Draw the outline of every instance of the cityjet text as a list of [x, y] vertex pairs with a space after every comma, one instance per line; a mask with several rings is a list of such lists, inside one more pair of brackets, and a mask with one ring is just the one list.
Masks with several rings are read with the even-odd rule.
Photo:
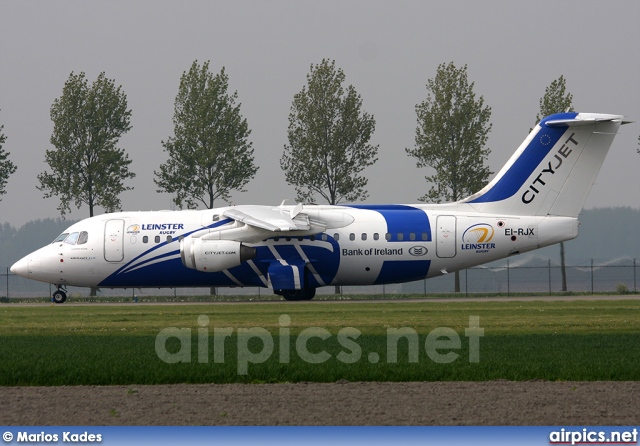
[[576, 147], [579, 143], [573, 138], [576, 133], [572, 133], [557, 152], [552, 160], [548, 162], [548, 166], [540, 171], [536, 178], [532, 182], [527, 190], [523, 193], [521, 198], [523, 203], [528, 204], [532, 202], [540, 191], [546, 184], [545, 179], [548, 181], [550, 175], [554, 175], [558, 169], [563, 164], [563, 160], [569, 157], [572, 152], [571, 143]]

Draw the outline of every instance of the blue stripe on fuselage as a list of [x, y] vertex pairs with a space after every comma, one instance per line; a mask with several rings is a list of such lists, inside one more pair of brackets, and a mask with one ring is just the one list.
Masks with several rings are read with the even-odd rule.
[[427, 275], [429, 271], [431, 260], [396, 260], [394, 261], [384, 261], [380, 272], [374, 284], [380, 284], [399, 283], [424, 279]]
[[[432, 241], [432, 237], [429, 219], [425, 211], [414, 207], [403, 205], [353, 205], [354, 208], [376, 211], [384, 217], [387, 225], [387, 231], [391, 236], [390, 242], [421, 242]], [[415, 259], [416, 260], [385, 260], [377, 277], [373, 284], [397, 283], [426, 278], [432, 261]], [[426, 240], [422, 240], [422, 232], [427, 234]], [[411, 240], [410, 234], [416, 234], [415, 240]], [[398, 239], [398, 234], [403, 234], [403, 240]]]
[[200, 272], [194, 269], [190, 269], [183, 266], [181, 259], [175, 257], [153, 264], [148, 264], [143, 267], [118, 275], [111, 275], [99, 284], [99, 286], [106, 287], [156, 287], [160, 288], [165, 287], [198, 287], [221, 286], [237, 286], [237, 284], [221, 272], [214, 273], [204, 272]]
[[[166, 244], [166, 242], [146, 251], [135, 259], [127, 263], [126, 267], [121, 268], [101, 282], [98, 286], [109, 287], [190, 287], [217, 286], [237, 286], [238, 284], [222, 272], [202, 272], [185, 267], [179, 258], [174, 257], [179, 254], [179, 250], [166, 253], [148, 259], [140, 260], [146, 255]], [[310, 244], [299, 244], [305, 255], [314, 265], [317, 273], [325, 284], [331, 283], [335, 276], [340, 263], [339, 245], [331, 236], [325, 241], [318, 240], [318, 245]], [[244, 286], [265, 286], [260, 277], [248, 263], [244, 263], [227, 271]], [[262, 276], [266, 278], [269, 265], [277, 260], [267, 245], [257, 245], [257, 257], [252, 260]], [[304, 262], [294, 245], [300, 243], [296, 241], [275, 243], [274, 247], [279, 257], [291, 262]], [[308, 286], [316, 288], [321, 285], [313, 274], [307, 274]], [[327, 249], [326, 243], [330, 243], [333, 249]], [[190, 235], [196, 230], [184, 235]], [[163, 257], [167, 258], [158, 262]]]
[[[350, 205], [351, 208], [370, 210], [380, 213], [384, 218], [387, 224], [387, 232], [391, 234], [391, 239], [388, 241], [399, 242], [432, 241], [432, 239], [429, 219], [425, 211], [414, 207], [403, 205]], [[418, 240], [410, 240], [409, 233], [417, 234]], [[427, 234], [426, 240], [421, 239], [422, 232]], [[398, 234], [403, 234], [403, 240], [398, 240]]]
[[[122, 281], [116, 277], [129, 272], [129, 270], [137, 268], [139, 266], [161, 257], [174, 255], [179, 252], [179, 250], [162, 254], [153, 258], [143, 260], [139, 262], [138, 261], [152, 252], [157, 250], [169, 244], [174, 243], [178, 244], [181, 236], [183, 238], [200, 231], [217, 227], [227, 224], [233, 221], [232, 219], [225, 219], [204, 227], [200, 227], [196, 229], [177, 236], [170, 242], [163, 242], [153, 246], [128, 262], [102, 281], [98, 286], [125, 286], [123, 285], [119, 285]], [[148, 267], [143, 267], [146, 272]], [[157, 275], [159, 273], [155, 272], [153, 273]], [[180, 265], [182, 265], [181, 260], [180, 261]]]

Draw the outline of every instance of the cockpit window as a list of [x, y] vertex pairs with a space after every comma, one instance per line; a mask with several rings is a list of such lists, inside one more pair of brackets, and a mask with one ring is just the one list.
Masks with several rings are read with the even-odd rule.
[[70, 233], [61, 233], [53, 242], [53, 243], [58, 242], [60, 242], [66, 239], [69, 234]]
[[60, 234], [53, 242], [54, 243], [63, 241], [68, 244], [74, 245], [78, 244], [78, 245], [87, 243], [88, 239], [88, 232], [82, 231], [83, 232], [64, 233]]
[[69, 236], [63, 241], [68, 244], [75, 245], [78, 238], [79, 234], [78, 232], [76, 232], [69, 234]]
[[80, 232], [77, 243], [79, 245], [87, 243], [88, 239], [88, 232], [84, 231]]

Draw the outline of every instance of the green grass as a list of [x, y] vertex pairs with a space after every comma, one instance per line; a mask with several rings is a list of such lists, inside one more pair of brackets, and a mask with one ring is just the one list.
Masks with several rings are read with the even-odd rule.
[[[317, 294], [313, 301], [368, 301], [417, 299], [424, 300], [448, 298], [453, 299], [461, 297], [468, 298], [505, 297], [533, 297], [538, 296], [542, 297], [557, 296], [586, 296], [593, 297], [593, 292], [582, 292], [566, 291], [564, 292], [520, 292], [500, 293], [496, 292], [476, 293], [443, 293], [398, 294], [394, 293], [382, 294]], [[284, 303], [282, 296], [265, 291], [259, 295], [234, 295], [228, 294], [206, 295], [183, 295], [177, 296], [165, 295], [161, 296], [147, 295], [137, 297], [139, 303], [192, 302], [192, 303], [221, 302], [262, 302], [267, 301]], [[78, 294], [70, 293], [67, 299], [67, 303], [134, 303], [133, 296], [82, 296]], [[51, 303], [51, 297], [12, 297], [0, 296], [0, 303], [23, 303], [27, 304], [42, 303]], [[598, 296], [638, 295], [634, 290], [623, 290], [624, 285], [619, 285], [615, 291], [605, 292], [599, 291]]]
[[[162, 306], [158, 305], [24, 306], [0, 306], [0, 385], [81, 385], [235, 382], [363, 381], [520, 380], [640, 380], [640, 303], [634, 301], [517, 302], [475, 302], [368, 303], [364, 304], [342, 303], [278, 303], [262, 305], [236, 304]], [[452, 352], [458, 358], [449, 363], [435, 363], [425, 350], [426, 336], [437, 327], [449, 327], [460, 336], [460, 348], [445, 348], [437, 351], [442, 354]], [[387, 362], [387, 330], [408, 327], [418, 333], [418, 362], [409, 362], [408, 341], [398, 342], [398, 363]], [[156, 351], [157, 334], [169, 327], [191, 330], [182, 345], [177, 337], [170, 337], [160, 350], [173, 354], [185, 353], [185, 345], [192, 345], [186, 362], [168, 363], [161, 360]], [[329, 359], [318, 364], [304, 362], [298, 354], [300, 333], [311, 326], [328, 330], [328, 339], [311, 338], [306, 346], [310, 353], [326, 352]], [[263, 348], [262, 340], [253, 337], [246, 350], [237, 332], [254, 327], [265, 328], [273, 339], [273, 351], [263, 359], [253, 356], [253, 361], [246, 361], [246, 355], [258, 355]], [[464, 335], [471, 316], [477, 316], [485, 334], [480, 338], [479, 363], [469, 362], [469, 338]], [[233, 334], [224, 340], [224, 362], [216, 363], [213, 358], [221, 353], [214, 341], [214, 329], [228, 328]], [[351, 344], [340, 343], [337, 333], [346, 327], [354, 327], [360, 334]], [[290, 353], [288, 363], [281, 358], [280, 336], [289, 336], [282, 349]], [[346, 353], [358, 361], [349, 364], [338, 359]], [[198, 325], [198, 316], [208, 316], [208, 324]], [[239, 374], [239, 364], [246, 364], [248, 374]], [[378, 354], [379, 361], [372, 363], [370, 353]], [[202, 344], [209, 357], [203, 362]], [[288, 315], [288, 324], [279, 318]]]

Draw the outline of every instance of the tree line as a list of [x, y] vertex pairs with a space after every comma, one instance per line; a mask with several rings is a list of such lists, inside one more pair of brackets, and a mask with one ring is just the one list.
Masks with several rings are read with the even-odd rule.
[[[229, 92], [229, 79], [224, 67], [214, 76], [209, 61], [199, 64], [197, 60], [182, 74], [174, 103], [173, 134], [161, 143], [169, 159], [154, 172], [157, 191], [173, 194], [173, 201], [180, 208], [213, 207], [217, 199], [229, 201], [232, 191], [242, 191], [257, 172], [248, 122], [242, 115], [237, 91]], [[287, 183], [294, 187], [299, 202], [336, 204], [367, 199], [368, 179], [361, 174], [363, 170], [377, 161], [378, 146], [370, 143], [376, 124], [375, 117], [362, 109], [363, 101], [352, 84], [345, 87], [346, 75], [333, 61], [324, 58], [319, 64], [311, 64], [306, 85], [294, 96], [289, 115], [288, 136], [280, 162]], [[131, 162], [127, 153], [117, 146], [120, 138], [131, 129], [131, 114], [124, 90], [102, 72], [91, 85], [83, 72], [72, 73], [49, 111], [54, 127], [50, 142], [53, 148], [46, 151], [45, 159], [51, 170], [38, 174], [39, 188], [46, 198], [57, 196], [60, 201], [58, 208], [63, 218], [73, 204], [77, 209], [86, 204], [92, 217], [96, 205], [111, 213], [121, 208], [120, 193], [133, 189], [124, 183], [136, 175], [128, 169]], [[467, 65], [458, 68], [451, 62], [437, 66], [436, 76], [426, 82], [427, 98], [415, 106], [416, 116], [415, 145], [404, 152], [415, 158], [417, 168], [431, 167], [436, 173], [424, 177], [430, 187], [419, 200], [428, 202], [457, 201], [479, 190], [486, 185], [492, 173], [485, 164], [491, 151], [486, 145], [491, 126], [491, 109], [474, 90], [474, 83], [468, 80]], [[566, 80], [562, 75], [546, 88], [535, 122], [553, 113], [573, 111], [573, 96], [566, 91]], [[0, 125], [0, 197], [4, 194], [8, 179], [17, 169], [3, 148], [7, 139]], [[561, 262], [564, 270], [564, 244], [561, 244]], [[459, 291], [459, 275], [456, 271], [455, 289]]]
[[[213, 207], [217, 199], [229, 201], [232, 191], [242, 191], [257, 172], [248, 122], [242, 115], [237, 91], [229, 92], [229, 78], [223, 66], [216, 75], [211, 71], [209, 61], [200, 64], [197, 60], [181, 76], [174, 104], [173, 135], [161, 142], [168, 159], [154, 173], [157, 192], [172, 193], [174, 203], [181, 208]], [[331, 60], [323, 59], [319, 64], [311, 64], [306, 85], [294, 96], [289, 114], [288, 137], [280, 162], [287, 183], [294, 187], [299, 202], [335, 204], [367, 199], [367, 179], [361, 172], [377, 161], [378, 146], [370, 143], [376, 124], [374, 116], [363, 110], [363, 100], [353, 85], [347, 85], [344, 71]], [[108, 213], [121, 209], [120, 193], [133, 189], [125, 183], [136, 175], [130, 171], [131, 158], [118, 145], [120, 138], [131, 129], [132, 110], [128, 108], [126, 93], [102, 72], [91, 84], [85, 74], [72, 72], [64, 85], [61, 96], [54, 100], [49, 113], [55, 127], [49, 141], [54, 148], [46, 150], [45, 158], [50, 170], [39, 174], [37, 188], [43, 192], [45, 198], [58, 197], [60, 214], [64, 217], [71, 207], [88, 206], [91, 217], [98, 205]], [[491, 127], [491, 109], [474, 90], [474, 83], [468, 80], [467, 66], [457, 67], [452, 63], [439, 65], [435, 76], [426, 82], [427, 98], [415, 106], [416, 118], [415, 146], [405, 149], [408, 156], [414, 157], [418, 168], [431, 167], [436, 173], [424, 177], [430, 187], [418, 200], [431, 202], [456, 201], [482, 189], [492, 173], [486, 165], [490, 149], [485, 147]], [[572, 110], [572, 96], [566, 92], [566, 81], [561, 75], [545, 90], [537, 120], [549, 114]], [[17, 169], [4, 148], [7, 138], [0, 125], [0, 201], [9, 178]]]

